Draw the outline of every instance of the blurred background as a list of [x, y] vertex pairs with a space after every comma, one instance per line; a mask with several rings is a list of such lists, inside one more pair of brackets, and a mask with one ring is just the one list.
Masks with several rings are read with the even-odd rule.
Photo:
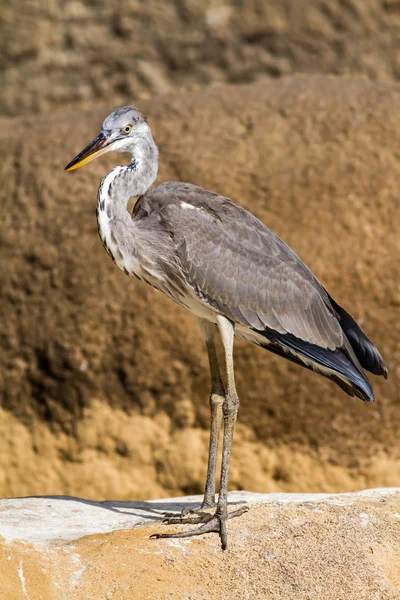
[[231, 471], [231, 488], [258, 491], [349, 491], [367, 487], [400, 485], [399, 409], [400, 405], [400, 261], [399, 167], [400, 149], [400, 0], [148, 0], [36, 1], [20, 0], [1, 4], [0, 19], [1, 286], [0, 353], [0, 495], [71, 494], [90, 498], [139, 499], [203, 492], [208, 446], [208, 362], [195, 319], [139, 281], [128, 279], [110, 262], [98, 238], [95, 212], [98, 181], [121, 157], [108, 156], [70, 175], [62, 167], [96, 135], [105, 116], [119, 105], [134, 104], [147, 115], [161, 154], [158, 182], [174, 179], [190, 181], [227, 195], [253, 212], [295, 249], [338, 302], [353, 314], [383, 354], [389, 369], [388, 382], [370, 376], [378, 402], [368, 405], [344, 395], [334, 384], [244, 342], [236, 345], [237, 380], [241, 403]]

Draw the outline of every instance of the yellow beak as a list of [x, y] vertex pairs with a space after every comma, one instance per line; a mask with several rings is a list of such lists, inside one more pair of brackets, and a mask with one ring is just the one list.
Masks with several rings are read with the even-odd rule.
[[102, 130], [98, 136], [75, 157], [64, 169], [66, 172], [72, 171], [80, 167], [101, 155], [107, 152], [110, 148], [109, 137], [110, 139], [110, 131]]

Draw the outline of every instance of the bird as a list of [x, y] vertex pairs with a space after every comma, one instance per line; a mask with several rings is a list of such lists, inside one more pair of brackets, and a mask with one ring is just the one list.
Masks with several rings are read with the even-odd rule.
[[[124, 106], [107, 115], [100, 132], [64, 169], [69, 172], [110, 151], [130, 153], [130, 164], [115, 167], [102, 179], [98, 191], [96, 213], [100, 238], [107, 253], [122, 271], [147, 283], [193, 314], [198, 320], [204, 334], [211, 376], [210, 406], [211, 410], [209, 453], [204, 497], [199, 510], [185, 511], [179, 516], [166, 516], [165, 524], [195, 524], [199, 526], [175, 533], [156, 533], [155, 538], [182, 538], [211, 533], [219, 534], [222, 550], [228, 545], [227, 520], [244, 514], [246, 506], [228, 512], [228, 480], [234, 429], [239, 406], [239, 399], [235, 383], [233, 356], [234, 337], [242, 338], [329, 379], [350, 395], [365, 401], [374, 401], [373, 391], [364, 370], [387, 378], [387, 368], [381, 355], [350, 313], [339, 305], [291, 248], [252, 214], [228, 198], [194, 184], [180, 181], [165, 182], [152, 188], [157, 176], [159, 152], [146, 117], [133, 106]], [[220, 430], [223, 425], [222, 461], [218, 500], [216, 504], [216, 468]], [[218, 330], [224, 350], [225, 385], [222, 378], [215, 345], [215, 335]], [[130, 198], [137, 198], [131, 214], [126, 207]]]

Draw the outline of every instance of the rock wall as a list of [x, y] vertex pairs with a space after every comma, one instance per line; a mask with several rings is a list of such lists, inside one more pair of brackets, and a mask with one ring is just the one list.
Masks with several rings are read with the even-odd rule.
[[[237, 384], [242, 401], [231, 483], [233, 488], [303, 490], [355, 489], [361, 485], [394, 485], [400, 481], [399, 420], [399, 224], [400, 88], [397, 84], [318, 76], [296, 76], [244, 86], [219, 86], [183, 94], [164, 95], [138, 104], [148, 116], [162, 155], [158, 182], [170, 179], [188, 180], [229, 196], [252, 211], [296, 250], [336, 299], [355, 315], [385, 357], [389, 368], [389, 381], [372, 378], [378, 403], [369, 406], [350, 398], [329, 382], [246, 343], [236, 343]], [[73, 174], [63, 173], [63, 167], [97, 132], [104, 117], [115, 105], [107, 104], [85, 112], [61, 110], [55, 113], [1, 121], [0, 161], [3, 186], [1, 238], [2, 275], [1, 300], [6, 318], [1, 321], [1, 398], [0, 478], [2, 494], [66, 493], [126, 498], [202, 491], [207, 444], [209, 378], [205, 350], [193, 318], [147, 286], [120, 273], [106, 256], [98, 238], [94, 213], [98, 180], [120, 157], [108, 156]]]

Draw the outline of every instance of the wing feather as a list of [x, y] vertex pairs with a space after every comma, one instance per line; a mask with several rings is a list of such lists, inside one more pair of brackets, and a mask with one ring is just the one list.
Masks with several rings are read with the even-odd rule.
[[[169, 183], [152, 190], [150, 204], [156, 210], [163, 227], [169, 231], [175, 242], [186, 284], [198, 295], [199, 299], [234, 321], [253, 329], [261, 330], [269, 329], [283, 334], [287, 333], [319, 347], [333, 350], [343, 346], [343, 333], [336, 314], [324, 289], [312, 273], [292, 250], [253, 215], [229, 200], [206, 190], [185, 184], [180, 186]], [[157, 191], [164, 186], [171, 186], [160, 195]]]

